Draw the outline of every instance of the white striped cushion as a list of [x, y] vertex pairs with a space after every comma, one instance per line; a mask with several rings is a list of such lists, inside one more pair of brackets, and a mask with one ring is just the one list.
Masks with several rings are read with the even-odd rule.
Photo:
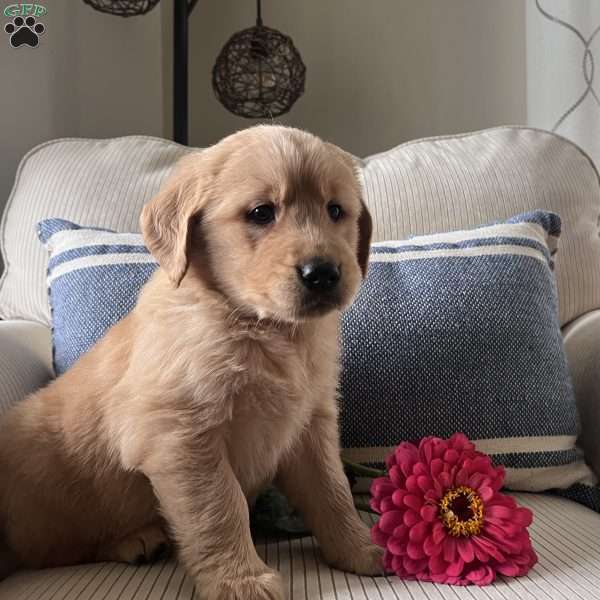
[[26, 155], [19, 166], [14, 187], [2, 220], [0, 241], [5, 270], [0, 281], [0, 318], [28, 319], [51, 325], [46, 286], [46, 253], [37, 240], [35, 224], [46, 217], [60, 217], [91, 226], [103, 227], [117, 231], [139, 231], [138, 221], [142, 206], [152, 198], [178, 159], [191, 150], [168, 141], [144, 136], [132, 136], [106, 140], [70, 139], [56, 140], [36, 147]]
[[45, 326], [35, 322], [17, 321], [0, 321], [0, 417], [14, 404], [50, 381], [53, 376], [51, 344], [51, 331]]
[[[259, 554], [269, 565], [282, 573], [290, 600], [595, 600], [600, 599], [600, 515], [565, 499], [529, 494], [515, 494], [519, 502], [534, 511], [534, 522], [530, 529], [534, 547], [539, 556], [539, 561], [525, 578], [501, 579], [490, 586], [461, 588], [422, 582], [401, 580], [396, 577], [378, 578], [361, 577], [331, 569], [321, 560], [316, 542], [312, 537], [293, 540], [261, 540], [256, 543]], [[42, 571], [17, 573], [0, 584], [0, 600], [201, 600], [195, 592], [194, 582], [176, 562], [163, 562], [153, 566], [133, 567], [112, 563], [96, 564]], [[372, 524], [371, 516], [362, 512], [363, 519]]]
[[535, 209], [543, 209], [560, 214], [562, 221], [561, 250], [556, 270], [560, 301], [560, 323], [564, 324], [584, 313], [600, 306], [600, 189], [597, 171], [588, 157], [572, 143], [554, 134], [532, 129], [503, 127], [475, 133], [414, 141], [365, 159], [362, 172], [366, 201], [374, 217], [374, 240], [404, 239], [408, 236], [471, 228], [486, 222], [507, 220], [510, 216]]

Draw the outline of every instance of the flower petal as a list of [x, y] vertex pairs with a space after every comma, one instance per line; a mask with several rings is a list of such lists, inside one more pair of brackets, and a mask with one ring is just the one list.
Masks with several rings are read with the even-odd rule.
[[414, 542], [422, 544], [429, 532], [430, 528], [430, 524], [424, 521], [420, 521], [413, 526], [410, 531], [409, 535], [409, 539]]
[[475, 472], [470, 476], [468, 481], [467, 484], [468, 486], [474, 489], [478, 489], [482, 482], [485, 476], [481, 473], [479, 472]]
[[465, 563], [471, 563], [475, 558], [475, 554], [473, 546], [471, 540], [467, 538], [462, 537], [457, 540], [457, 546], [458, 552], [460, 556]]
[[433, 481], [432, 480], [429, 476], [425, 475], [419, 475], [417, 478], [417, 484], [421, 491], [425, 492], [431, 489], [433, 485]]
[[451, 465], [455, 465], [458, 461], [459, 459], [459, 455], [457, 451], [452, 448], [447, 450], [444, 454], [443, 458], [445, 462]]
[[500, 519], [504, 519], [508, 520], [512, 518], [514, 511], [508, 507], [500, 505], [492, 505], [486, 508], [486, 516], [492, 517]]
[[409, 557], [415, 560], [422, 559], [426, 557], [422, 544], [410, 541], [408, 544], [407, 549], [407, 553]]
[[399, 466], [395, 465], [388, 470], [390, 479], [394, 486], [400, 488], [404, 486], [405, 481], [405, 477], [402, 471]]
[[430, 463], [430, 471], [431, 475], [435, 478], [442, 472], [444, 465], [443, 461], [439, 458], [434, 458]]
[[443, 524], [439, 521], [434, 524], [432, 532], [433, 541], [437, 544], [441, 544], [445, 540], [447, 536], [446, 530]]
[[507, 560], [506, 562], [496, 565], [496, 571], [501, 574], [506, 576], [513, 577], [517, 575], [519, 571], [519, 568], [513, 560]]
[[429, 471], [428, 470], [424, 462], [417, 462], [413, 467], [412, 474], [413, 474], [418, 477], [423, 475], [427, 475]]
[[383, 532], [378, 524], [377, 524], [371, 528], [371, 539], [374, 544], [384, 547], [386, 547], [388, 541], [391, 536], [387, 533]]
[[402, 489], [397, 489], [393, 492], [392, 496], [392, 500], [396, 507], [400, 508], [404, 508], [404, 503], [403, 499], [407, 494], [406, 490]]
[[402, 541], [395, 537], [390, 537], [386, 545], [386, 547], [393, 555], [398, 556], [402, 556], [406, 555], [407, 551], [406, 544], [402, 542]]
[[448, 566], [448, 563], [443, 559], [441, 555], [437, 555], [435, 556], [431, 556], [428, 563], [430, 572], [433, 574], [438, 574], [445, 573]]
[[408, 556], [404, 556], [402, 560], [403, 567], [407, 573], [411, 575], [415, 575], [419, 570], [419, 561], [412, 559]]
[[443, 543], [443, 555], [445, 560], [449, 563], [453, 563], [456, 558], [456, 539], [448, 535]]
[[413, 494], [417, 494], [421, 492], [421, 491], [417, 483], [417, 475], [412, 475], [408, 476], [405, 482], [405, 487], [408, 492]]
[[480, 562], [482, 563], [486, 563], [489, 561], [490, 557], [486, 550], [484, 549], [474, 541], [473, 542], [473, 547], [476, 559]]
[[406, 525], [402, 524], [394, 529], [392, 535], [399, 540], [405, 543], [407, 543], [410, 529]]
[[417, 496], [413, 494], [406, 494], [403, 499], [405, 506], [417, 512], [421, 511], [422, 504], [422, 500]]
[[476, 569], [471, 570], [465, 575], [468, 580], [473, 583], [479, 586], [490, 585], [495, 579], [495, 574], [493, 570], [488, 565], [483, 565]]
[[460, 485], [461, 486], [465, 486], [468, 482], [469, 475], [469, 471], [465, 468], [461, 468], [458, 472], [455, 479], [456, 484]]
[[531, 510], [523, 507], [518, 507], [514, 513], [513, 511], [512, 519], [522, 527], [528, 527], [532, 524], [533, 520], [533, 514]]
[[380, 511], [382, 514], [387, 512], [390, 511], [396, 510], [396, 507], [392, 499], [392, 497], [388, 496], [381, 498], [380, 507]]
[[437, 507], [431, 504], [427, 504], [422, 506], [420, 510], [420, 514], [424, 521], [430, 522], [430, 523], [434, 521], [438, 516], [439, 511]]
[[394, 491], [396, 487], [388, 477], [380, 477], [373, 480], [370, 489], [371, 495], [376, 497], [385, 496], [391, 495]]
[[444, 491], [452, 487], [452, 478], [449, 472], [448, 471], [444, 471], [440, 473], [438, 477], [438, 481]]
[[487, 503], [491, 500], [494, 494], [494, 490], [490, 487], [483, 486], [478, 489], [479, 494], [482, 500]]
[[393, 533], [394, 529], [399, 526], [403, 524], [404, 514], [400, 511], [389, 511], [384, 513], [379, 519], [378, 524], [379, 528], [384, 532], [389, 534]]
[[417, 524], [421, 520], [417, 512], [411, 510], [407, 510], [403, 516], [403, 523], [408, 527], [412, 527]]
[[442, 551], [443, 547], [441, 544], [436, 544], [433, 539], [432, 534], [424, 540], [423, 545], [423, 549], [426, 555], [431, 557], [440, 555]]
[[450, 564], [446, 570], [446, 573], [451, 577], [459, 577], [462, 573], [464, 566], [464, 561], [459, 556], [455, 561]]

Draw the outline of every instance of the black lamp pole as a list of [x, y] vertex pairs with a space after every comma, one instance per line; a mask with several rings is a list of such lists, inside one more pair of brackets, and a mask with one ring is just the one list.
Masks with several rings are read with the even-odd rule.
[[188, 19], [198, 0], [174, 0], [173, 24], [173, 140], [184, 145], [188, 145]]

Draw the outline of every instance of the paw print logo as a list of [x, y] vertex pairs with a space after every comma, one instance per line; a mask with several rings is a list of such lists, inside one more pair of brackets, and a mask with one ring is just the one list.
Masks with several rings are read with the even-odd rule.
[[15, 48], [23, 45], [27, 45], [31, 47], [37, 47], [39, 43], [39, 36], [45, 32], [45, 26], [41, 23], [36, 21], [35, 17], [29, 15], [25, 20], [20, 16], [16, 16], [11, 23], [7, 23], [4, 28], [5, 32], [10, 35], [10, 44]]

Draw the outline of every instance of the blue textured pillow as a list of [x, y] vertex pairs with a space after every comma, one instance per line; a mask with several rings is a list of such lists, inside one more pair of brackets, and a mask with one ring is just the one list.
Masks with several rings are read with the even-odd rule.
[[90, 349], [106, 332], [109, 328], [129, 313], [136, 304], [138, 293], [158, 266], [144, 244], [141, 234], [121, 233], [98, 229], [85, 228], [61, 219], [49, 219], [38, 223], [38, 236], [48, 249], [49, 257], [47, 277], [53, 327], [53, 350], [54, 368], [57, 375], [64, 373], [79, 357]]
[[[369, 464], [381, 463], [391, 447], [403, 440], [416, 440], [426, 435], [447, 436], [461, 430], [479, 446], [507, 466], [507, 484], [514, 489], [538, 490], [593, 483], [593, 476], [576, 448], [577, 418], [557, 316], [557, 299], [551, 259], [561, 227], [558, 216], [541, 211], [519, 216], [507, 222], [472, 230], [416, 238], [373, 245], [369, 273], [355, 302], [342, 319], [341, 436], [347, 458]], [[61, 374], [134, 306], [138, 292], [157, 266], [138, 234], [124, 234], [84, 228], [57, 218], [39, 223], [39, 236], [49, 249], [48, 281], [54, 328], [55, 371]], [[596, 488], [578, 487], [580, 493], [596, 498]]]
[[553, 488], [565, 488], [577, 483], [594, 484], [594, 477], [575, 445], [578, 429], [577, 412], [558, 320], [557, 297], [552, 258], [560, 232], [559, 216], [538, 211], [515, 217], [507, 222], [477, 229], [414, 238], [404, 241], [375, 244], [372, 248], [369, 272], [356, 300], [342, 318], [341, 439], [347, 459], [369, 464], [380, 464], [400, 440], [417, 440], [428, 434], [446, 438], [458, 430], [465, 433], [482, 450], [507, 467], [506, 485], [514, 489], [537, 491]]

